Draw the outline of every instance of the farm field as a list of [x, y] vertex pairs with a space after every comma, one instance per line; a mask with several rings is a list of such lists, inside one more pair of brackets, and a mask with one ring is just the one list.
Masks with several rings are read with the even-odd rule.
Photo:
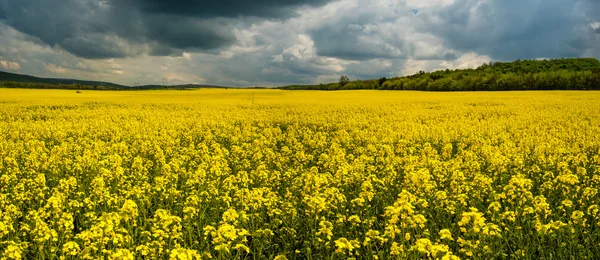
[[592, 259], [600, 256], [600, 91], [474, 92], [439, 93], [403, 91], [307, 91], [208, 89], [188, 91], [92, 91], [0, 89], [0, 259], [415, 259]]

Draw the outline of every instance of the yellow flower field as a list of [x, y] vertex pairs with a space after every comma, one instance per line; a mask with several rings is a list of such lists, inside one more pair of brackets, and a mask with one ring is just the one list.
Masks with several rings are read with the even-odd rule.
[[0, 259], [439, 259], [591, 259], [600, 256], [600, 92], [510, 92], [444, 93], [365, 91], [316, 92], [304, 91], [211, 89], [188, 91], [83, 91], [0, 89]]

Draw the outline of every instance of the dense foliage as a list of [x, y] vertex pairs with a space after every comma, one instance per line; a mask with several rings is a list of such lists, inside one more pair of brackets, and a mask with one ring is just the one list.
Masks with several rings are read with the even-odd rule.
[[41, 83], [23, 82], [0, 82], [0, 88], [10, 88], [33, 89], [59, 89], [82, 90], [121, 90], [125, 88], [111, 86], [95, 85], [70, 84]]
[[429, 73], [421, 72], [411, 76], [388, 79], [384, 81], [371, 80], [355, 81], [342, 85], [336, 83], [316, 85], [298, 85], [282, 87], [282, 89], [294, 90], [299, 89], [322, 90], [380, 89], [385, 90], [412, 90], [435, 91], [491, 91], [514, 90], [600, 90], [600, 60], [587, 58], [581, 59], [533, 60], [509, 62], [499, 62], [483, 65], [475, 69], [437, 71]]
[[538, 92], [454, 93], [351, 91], [345, 92], [298, 92], [270, 90], [143, 91], [136, 92], [86, 91], [78, 95], [72, 91], [0, 89], [0, 258], [5, 259], [350, 259], [593, 259], [600, 256], [600, 92]]
[[[54, 88], [70, 89], [74, 86], [78, 85], [87, 88], [91, 88], [91, 86], [102, 86], [102, 88], [119, 89], [126, 88], [126, 86], [116, 84], [108, 82], [104, 82], [83, 80], [68, 79], [58, 78], [42, 78], [30, 76], [28, 75], [18, 74], [0, 71], [0, 87], [10, 87], [33, 88], [55, 89]], [[4, 86], [6, 82], [10, 82], [9, 86]], [[27, 83], [22, 85], [17, 85], [20, 83]]]

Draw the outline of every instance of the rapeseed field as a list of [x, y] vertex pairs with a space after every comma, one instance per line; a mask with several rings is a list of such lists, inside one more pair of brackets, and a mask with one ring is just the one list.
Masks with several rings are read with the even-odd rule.
[[0, 89], [0, 259], [455, 259], [594, 259], [600, 254], [600, 92], [510, 92], [444, 93], [365, 91], [318, 92], [304, 91], [211, 89], [188, 91], [84, 91]]

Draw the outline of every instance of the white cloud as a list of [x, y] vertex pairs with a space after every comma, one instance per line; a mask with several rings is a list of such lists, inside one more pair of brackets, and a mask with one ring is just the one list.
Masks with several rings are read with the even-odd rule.
[[284, 49], [283, 52], [277, 55], [273, 59], [273, 61], [277, 61], [297, 70], [316, 74], [323, 73], [340, 72], [344, 70], [346, 66], [356, 62], [342, 60], [337, 58], [327, 57], [322, 57], [317, 55], [314, 41], [313, 41], [309, 35], [305, 34], [301, 34], [297, 36], [296, 43], [293, 45]]
[[400, 75], [411, 75], [416, 73], [420, 71], [427, 71], [429, 72], [437, 70], [448, 69], [460, 69], [475, 68], [485, 63], [489, 63], [492, 59], [488, 56], [484, 55], [482, 56], [472, 52], [470, 53], [466, 53], [460, 56], [458, 59], [449, 61], [437, 60], [421, 60], [411, 59], [407, 60], [403, 67], [399, 72]]
[[113, 69], [115, 70], [111, 70], [111, 73], [115, 75], [123, 75], [124, 73], [124, 71], [123, 70]]
[[0, 60], [0, 65], [1, 65], [3, 69], [7, 70], [11, 70], [15, 71], [16, 70], [20, 70], [21, 68], [20, 64], [16, 62], [9, 61], [1, 59]]
[[206, 79], [203, 78], [193, 74], [185, 73], [166, 73], [164, 77], [168, 80], [168, 84], [172, 85], [177, 84], [202, 84], [206, 82]]
[[276, 54], [278, 55], [273, 55], [272, 57], [272, 61], [276, 63], [282, 63], [284, 61], [283, 56], [282, 54]]
[[471, 52], [472, 53], [466, 53], [464, 54], [456, 60], [452, 61], [443, 61], [440, 66], [452, 69], [460, 69], [475, 68], [485, 63], [489, 63], [492, 59], [486, 55], [479, 55], [475, 53]]
[[453, 1], [455, 0], [406, 0], [406, 1], [408, 5], [409, 6], [413, 8], [427, 8], [445, 6], [449, 5], [455, 2]]
[[60, 66], [53, 64], [47, 64], [46, 67], [46, 69], [50, 72], [57, 74], [63, 74], [67, 72], [67, 69], [61, 66]]
[[333, 74], [331, 75], [320, 75], [315, 78], [311, 83], [314, 84], [322, 84], [336, 82], [339, 80], [341, 75]]

